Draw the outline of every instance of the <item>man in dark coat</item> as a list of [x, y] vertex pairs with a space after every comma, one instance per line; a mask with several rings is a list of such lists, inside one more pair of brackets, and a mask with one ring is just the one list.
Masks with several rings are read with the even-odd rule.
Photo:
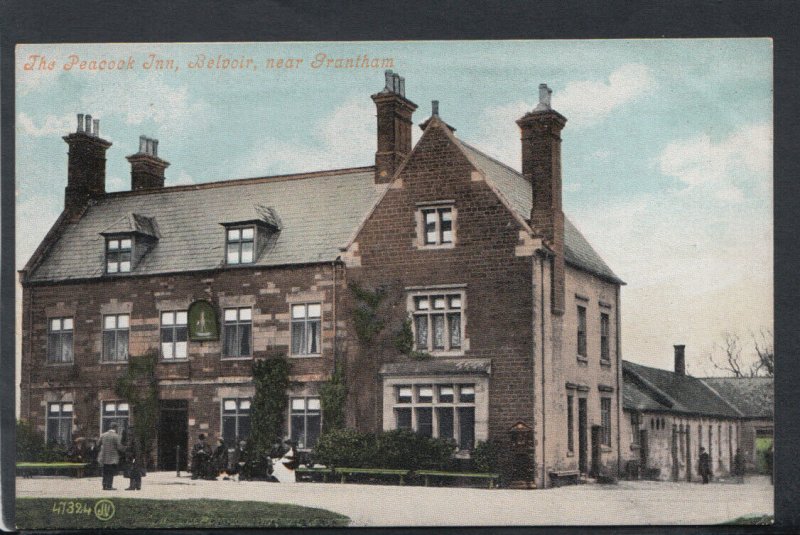
[[206, 477], [206, 473], [208, 472], [208, 465], [210, 460], [211, 450], [210, 446], [205, 442], [206, 436], [202, 432], [198, 437], [198, 442], [193, 445], [192, 452], [191, 468], [192, 474], [191, 479], [197, 479], [201, 477]]
[[700, 448], [699, 461], [699, 472], [702, 478], [703, 485], [709, 483], [709, 478], [711, 475], [711, 462], [709, 454], [706, 452], [705, 448], [701, 446]]
[[133, 425], [128, 428], [128, 442], [126, 445], [127, 468], [126, 466], [127, 476], [130, 481], [129, 486], [126, 490], [141, 490], [141, 481], [145, 471], [144, 461], [140, 439], [135, 430]]
[[116, 422], [112, 422], [109, 430], [101, 435], [99, 439], [100, 449], [98, 457], [98, 461], [102, 466], [102, 478], [103, 490], [115, 490], [113, 487], [113, 478], [120, 460], [120, 454], [124, 449], [117, 431], [118, 426]]

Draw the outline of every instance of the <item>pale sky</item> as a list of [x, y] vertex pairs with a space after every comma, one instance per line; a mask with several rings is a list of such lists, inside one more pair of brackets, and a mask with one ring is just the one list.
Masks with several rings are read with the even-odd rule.
[[[17, 264], [22, 267], [61, 210], [67, 175], [67, 147], [60, 137], [75, 130], [76, 113], [88, 113], [100, 119], [100, 136], [115, 143], [107, 153], [107, 190], [130, 189], [130, 167], [124, 157], [137, 152], [139, 134], [159, 139], [159, 155], [170, 162], [166, 184], [172, 185], [373, 164], [376, 144], [374, 106], [369, 96], [383, 88], [383, 69], [312, 68], [317, 53], [336, 58], [394, 58], [394, 70], [406, 78], [406, 96], [420, 106], [413, 119], [418, 125], [430, 115], [430, 100], [440, 100], [440, 115], [466, 141], [519, 170], [520, 144], [516, 120], [537, 104], [539, 82], [553, 88], [552, 106], [568, 118], [562, 147], [565, 212], [626, 284], [622, 291], [622, 358], [671, 370], [674, 344], [686, 344], [687, 370], [695, 376], [715, 374], [705, 357], [726, 330], [742, 334], [773, 326], [772, 125], [772, 42], [768, 39], [687, 39], [683, 40], [402, 42], [364, 43], [29, 45], [17, 47]], [[82, 60], [135, 58], [134, 70], [96, 72], [62, 68], [74, 53]], [[253, 58], [256, 69], [190, 69], [198, 55]], [[174, 60], [177, 70], [157, 72], [141, 68], [151, 53]], [[303, 58], [299, 67], [291, 70], [266, 69], [268, 58]], [[23, 70], [32, 53], [54, 60], [54, 70]]]

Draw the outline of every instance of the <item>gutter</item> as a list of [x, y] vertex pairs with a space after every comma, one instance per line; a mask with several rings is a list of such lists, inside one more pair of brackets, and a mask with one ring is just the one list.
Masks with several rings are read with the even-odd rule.
[[545, 324], [544, 320], [545, 316], [544, 311], [545, 302], [544, 293], [544, 254], [540, 258], [540, 323], [541, 327], [540, 331], [541, 341], [540, 340], [542, 364], [540, 372], [541, 376], [541, 393], [542, 415], [542, 435], [541, 439], [542, 449], [542, 488], [546, 488], [546, 410], [545, 387], [546, 383], [544, 370], [546, 353], [545, 348]]

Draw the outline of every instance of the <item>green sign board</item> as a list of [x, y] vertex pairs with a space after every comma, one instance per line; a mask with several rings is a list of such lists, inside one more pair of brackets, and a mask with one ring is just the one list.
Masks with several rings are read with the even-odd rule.
[[188, 310], [188, 325], [189, 339], [192, 341], [210, 341], [219, 339], [219, 331], [216, 313], [212, 305], [207, 301], [203, 300], [199, 300], [192, 303]]

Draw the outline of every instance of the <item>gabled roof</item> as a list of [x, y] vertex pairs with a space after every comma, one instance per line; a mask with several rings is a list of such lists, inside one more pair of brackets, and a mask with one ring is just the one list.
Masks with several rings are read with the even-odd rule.
[[154, 218], [131, 212], [124, 215], [115, 221], [100, 233], [104, 235], [117, 234], [130, 234], [135, 233], [155, 238], [159, 237], [158, 228]]
[[696, 415], [732, 418], [740, 418], [742, 414], [710, 388], [700, 379], [668, 371], [623, 361], [623, 407], [629, 410], [662, 411]]
[[[455, 138], [460, 146], [485, 176], [487, 180], [493, 183], [516, 213], [525, 220], [529, 220], [532, 208], [532, 188], [530, 183], [523, 175], [512, 168], [489, 156], [460, 139]], [[618, 284], [624, 283], [609, 267], [592, 247], [573, 223], [565, 215], [565, 260], [568, 264]]]
[[[224, 233], [220, 232], [219, 225], [254, 221], [266, 223], [275, 231], [268, 248], [250, 265], [273, 266], [334, 261], [356, 235], [390, 186], [374, 184], [374, 166], [312, 173], [227, 181], [133, 192], [111, 193], [90, 204], [77, 222], [62, 221], [48, 248], [40, 248], [28, 264], [32, 269], [26, 280], [31, 282], [82, 279], [102, 276], [104, 247], [102, 232], [139, 232], [159, 237], [158, 243], [142, 258], [134, 273], [138, 275], [210, 270], [224, 266]], [[423, 136], [434, 126], [442, 129], [486, 180], [524, 229], [528, 230], [532, 203], [531, 185], [521, 174], [455, 137], [450, 127], [436, 116]], [[623, 284], [571, 222], [565, 217], [565, 260], [568, 264], [615, 283]], [[413, 151], [396, 172], [396, 178], [413, 155]]]
[[770, 377], [709, 377], [701, 380], [709, 386], [747, 418], [774, 418], [774, 379]]
[[[364, 211], [387, 186], [374, 184], [374, 167], [326, 171], [319, 173], [227, 181], [191, 186], [168, 187], [150, 191], [111, 193], [89, 206], [78, 222], [63, 222], [60, 236], [28, 278], [32, 282], [100, 277], [103, 273], [104, 238], [100, 233], [109, 230], [141, 228], [146, 218], [157, 221], [160, 239], [136, 267], [135, 274], [150, 274], [214, 269], [223, 266], [225, 241], [220, 223], [270, 218], [271, 225], [280, 227], [273, 244], [256, 261], [254, 265], [270, 266], [334, 261], [340, 254], [339, 248], [358, 224]], [[128, 217], [133, 213], [140, 217]]]

